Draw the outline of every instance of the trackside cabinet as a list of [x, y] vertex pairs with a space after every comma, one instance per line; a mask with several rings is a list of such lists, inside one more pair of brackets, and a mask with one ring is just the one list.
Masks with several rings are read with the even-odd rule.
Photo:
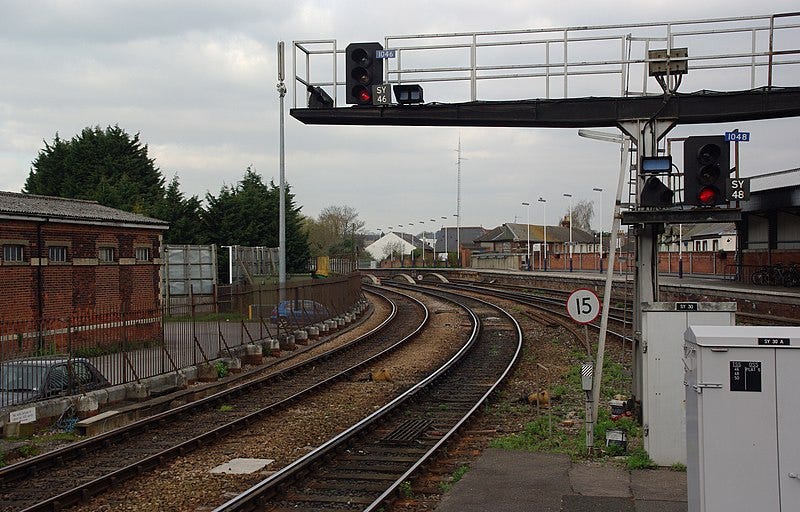
[[641, 401], [644, 448], [655, 463], [661, 466], [670, 466], [676, 463], [686, 464], [684, 365], [683, 364], [683, 334], [690, 325], [735, 325], [736, 302], [654, 302], [642, 304], [642, 336], [636, 353], [640, 365], [637, 374], [641, 376], [641, 392], [636, 395]]
[[737, 511], [794, 512], [800, 510], [800, 327], [712, 326], [692, 326], [685, 332], [687, 471], [689, 512], [726, 512]]

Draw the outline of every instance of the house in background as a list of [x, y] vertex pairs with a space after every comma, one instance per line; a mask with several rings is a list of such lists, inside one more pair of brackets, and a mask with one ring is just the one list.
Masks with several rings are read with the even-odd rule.
[[[473, 267], [518, 270], [527, 266], [528, 252], [531, 254], [530, 268], [543, 268], [545, 252], [547, 256], [547, 267], [552, 268], [568, 268], [570, 233], [569, 226], [549, 226], [506, 223], [491, 230], [474, 241], [480, 248], [480, 253], [473, 254]], [[593, 234], [573, 227], [572, 231], [573, 255], [586, 255], [595, 258], [597, 242]]]
[[372, 256], [377, 261], [398, 259], [402, 261], [406, 255], [412, 255], [415, 249], [422, 249], [424, 245], [426, 251], [428, 251], [432, 258], [433, 248], [425, 244], [418, 238], [410, 234], [398, 232], [389, 232], [380, 237], [379, 239], [366, 246], [364, 250]]
[[97, 202], [8, 192], [0, 192], [0, 276], [4, 285], [4, 292], [0, 297], [0, 318], [7, 327], [13, 321], [18, 332], [40, 329], [49, 321], [55, 319], [76, 329], [76, 315], [90, 315], [99, 312], [127, 312], [146, 311], [147, 317], [160, 310], [160, 280], [162, 232], [169, 228], [167, 222], [101, 205]]

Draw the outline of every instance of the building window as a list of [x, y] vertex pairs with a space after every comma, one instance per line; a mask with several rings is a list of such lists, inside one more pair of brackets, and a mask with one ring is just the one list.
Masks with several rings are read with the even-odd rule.
[[135, 257], [136, 261], [150, 261], [150, 247], [137, 247], [135, 250]]
[[4, 262], [24, 262], [24, 245], [3, 245], [3, 258]]
[[48, 258], [50, 262], [67, 262], [67, 246], [49, 246], [48, 249]]
[[100, 247], [98, 253], [98, 258], [100, 262], [104, 263], [115, 262], [115, 251], [113, 247]]

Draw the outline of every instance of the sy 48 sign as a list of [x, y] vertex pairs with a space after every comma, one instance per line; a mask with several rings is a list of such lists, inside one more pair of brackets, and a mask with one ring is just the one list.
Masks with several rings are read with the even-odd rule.
[[750, 178], [730, 178], [728, 186], [728, 200], [733, 201], [745, 201], [750, 199]]

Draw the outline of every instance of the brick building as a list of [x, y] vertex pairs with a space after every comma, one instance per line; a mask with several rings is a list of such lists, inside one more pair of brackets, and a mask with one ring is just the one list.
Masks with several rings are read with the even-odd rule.
[[166, 222], [100, 205], [96, 202], [7, 192], [0, 192], [0, 276], [4, 287], [0, 297], [0, 322], [32, 322], [40, 328], [51, 319], [68, 319], [75, 326], [75, 315], [114, 312], [155, 311], [160, 304], [161, 235], [169, 227]]

